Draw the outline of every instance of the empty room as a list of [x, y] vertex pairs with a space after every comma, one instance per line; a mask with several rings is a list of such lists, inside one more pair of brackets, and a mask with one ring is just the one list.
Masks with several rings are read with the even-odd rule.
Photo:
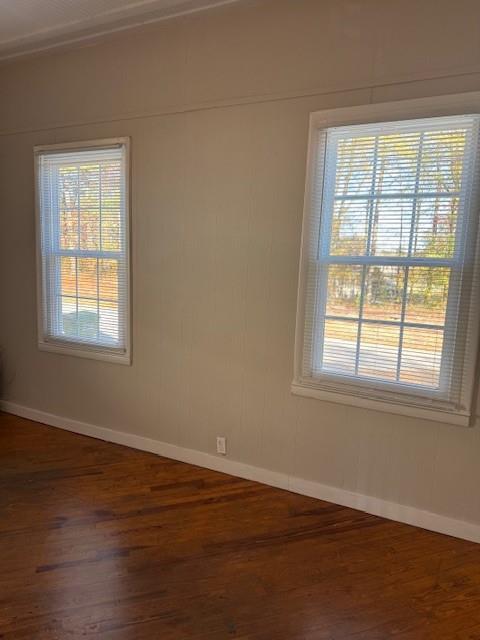
[[0, 0], [0, 639], [16, 640], [480, 640], [480, 410], [479, 406], [480, 256], [480, 1], [470, 0]]

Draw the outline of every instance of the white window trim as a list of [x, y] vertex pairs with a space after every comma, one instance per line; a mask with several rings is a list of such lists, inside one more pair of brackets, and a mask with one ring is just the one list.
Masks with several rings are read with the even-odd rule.
[[[316, 158], [318, 131], [332, 127], [433, 117], [480, 113], [480, 91], [461, 94], [366, 105], [313, 112], [310, 116], [310, 123], [302, 238], [299, 273], [294, 360], [294, 377], [291, 388], [292, 393], [301, 396], [393, 413], [469, 427], [472, 421], [472, 408], [476, 369], [473, 360], [467, 362], [464, 368], [460, 407], [454, 410], [432, 401], [431, 406], [425, 406], [425, 398], [421, 406], [415, 402], [415, 398], [395, 398], [394, 393], [386, 394], [382, 387], [382, 382], [378, 381], [378, 391], [372, 388], [372, 382], [366, 384], [363, 394], [361, 380], [352, 387], [338, 377], [333, 387], [324, 381], [329, 376], [322, 376], [322, 381], [313, 381], [302, 377], [304, 350], [304, 333], [306, 314], [308, 264], [310, 256], [314, 219], [312, 214], [314, 181], [316, 173]], [[480, 292], [474, 289], [472, 293], [466, 338], [468, 347], [478, 353], [480, 322]], [[475, 248], [476, 257], [480, 255], [480, 229], [478, 230]]]
[[[127, 365], [131, 365], [132, 359], [132, 349], [131, 278], [131, 197], [130, 188], [131, 178], [130, 137], [117, 137], [102, 139], [34, 146], [35, 213], [36, 229], [37, 304], [37, 326], [38, 350]], [[97, 148], [101, 149], [121, 145], [125, 148], [125, 205], [126, 209], [125, 252], [127, 273], [126, 282], [125, 319], [125, 348], [120, 350], [105, 347], [49, 337], [44, 330], [44, 321], [42, 307], [44, 293], [41, 240], [41, 222], [38, 162], [38, 156], [46, 152], [79, 151]]]

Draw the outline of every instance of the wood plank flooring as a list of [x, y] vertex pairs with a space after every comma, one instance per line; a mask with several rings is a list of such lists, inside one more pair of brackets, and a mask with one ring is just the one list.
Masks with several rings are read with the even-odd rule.
[[390, 638], [405, 640], [480, 640], [480, 546], [204, 469], [62, 431], [0, 413], [0, 639], [5, 640], [184, 640], [379, 640]]

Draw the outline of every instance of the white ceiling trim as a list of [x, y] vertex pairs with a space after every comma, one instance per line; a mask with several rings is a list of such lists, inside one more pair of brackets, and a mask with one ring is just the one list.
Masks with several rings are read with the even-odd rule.
[[93, 16], [56, 25], [10, 39], [0, 40], [0, 62], [6, 61], [16, 58], [43, 52], [57, 48], [65, 47], [86, 41], [95, 40], [104, 36], [185, 15], [239, 2], [241, 0], [166, 0], [147, 0], [139, 2], [134, 2], [121, 8], [107, 11]]

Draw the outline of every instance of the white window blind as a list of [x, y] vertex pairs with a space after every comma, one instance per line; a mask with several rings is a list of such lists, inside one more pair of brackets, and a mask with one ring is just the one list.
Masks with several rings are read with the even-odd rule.
[[111, 359], [126, 360], [129, 352], [129, 237], [127, 181], [127, 142], [123, 140], [94, 143], [76, 148], [40, 147], [36, 149], [39, 226], [40, 290], [40, 345], [47, 348], [64, 349], [91, 357], [107, 356]]
[[314, 137], [313, 160], [315, 164], [303, 250], [307, 257], [307, 270], [301, 364], [297, 384], [400, 403], [434, 407], [447, 412], [468, 412], [465, 395], [466, 377], [474, 365], [476, 351], [471, 340], [472, 292], [479, 287], [475, 254], [478, 215], [477, 186], [478, 115], [465, 115], [335, 127], [317, 130]]

